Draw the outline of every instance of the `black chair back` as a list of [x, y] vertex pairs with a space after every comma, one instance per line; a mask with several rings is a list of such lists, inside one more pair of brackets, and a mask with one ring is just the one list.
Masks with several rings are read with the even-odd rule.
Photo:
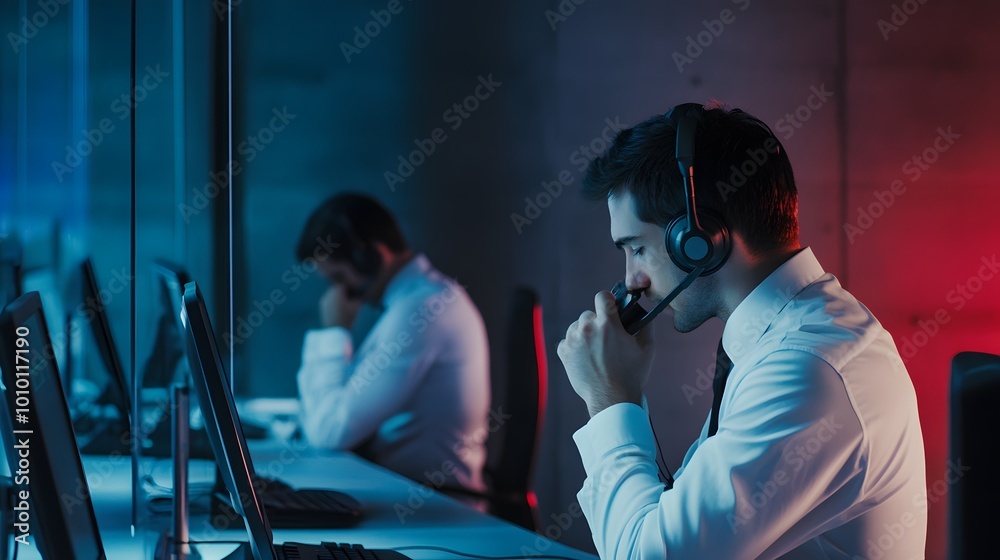
[[949, 488], [948, 509], [949, 557], [953, 560], [994, 557], [996, 549], [994, 530], [1000, 520], [1000, 509], [997, 504], [1000, 494], [1000, 447], [997, 443], [1000, 430], [1000, 415], [997, 410], [1000, 405], [1000, 356], [975, 352], [961, 352], [953, 358], [951, 366], [949, 471], [955, 479]]
[[495, 456], [488, 462], [488, 474], [491, 481], [490, 509], [494, 514], [532, 530], [537, 526], [536, 500], [531, 490], [531, 485], [546, 406], [547, 368], [540, 302], [537, 293], [529, 287], [518, 287], [514, 291], [509, 310], [506, 337], [506, 375], [503, 381], [504, 394], [500, 401], [494, 403], [494, 410], [504, 421], [489, 437], [498, 439], [490, 447]]

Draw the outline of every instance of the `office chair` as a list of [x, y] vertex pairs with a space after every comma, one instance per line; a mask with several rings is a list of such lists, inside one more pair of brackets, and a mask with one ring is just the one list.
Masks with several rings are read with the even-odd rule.
[[997, 404], [1000, 400], [1000, 356], [975, 352], [961, 352], [954, 357], [951, 365], [949, 458], [952, 464], [970, 468], [949, 487], [948, 510], [949, 558], [953, 560], [993, 557], [996, 547], [995, 528], [1000, 519], [1000, 506], [996, 503], [1000, 495], [1000, 448], [996, 444], [1000, 423], [1000, 414], [997, 410]]
[[510, 416], [491, 436], [490, 456], [487, 462], [487, 469], [491, 491], [488, 497], [490, 513], [531, 530], [538, 527], [537, 501], [531, 489], [531, 482], [537, 455], [546, 405], [547, 369], [541, 307], [537, 293], [529, 287], [520, 286], [514, 289], [508, 312], [505, 345], [507, 364], [502, 397], [494, 406]]

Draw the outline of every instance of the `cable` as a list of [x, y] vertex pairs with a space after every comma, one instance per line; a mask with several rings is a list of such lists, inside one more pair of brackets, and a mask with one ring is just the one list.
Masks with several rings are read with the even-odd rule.
[[386, 549], [394, 551], [417, 550], [428, 550], [439, 551], [459, 556], [483, 560], [517, 560], [543, 558], [561, 560], [578, 560], [577, 558], [555, 555], [540, 555], [526, 556], [522, 555], [514, 556], [489, 556], [479, 555], [457, 551], [443, 547], [414, 545], [415, 546], [405, 546]]
[[[664, 489], [672, 489], [673, 485], [674, 479], [670, 470], [666, 465], [662, 450], [654, 429], [650, 421], [651, 432], [652, 430], [657, 447], [657, 454], [663, 467], [666, 471], [665, 475], [661, 469], [660, 473], [662, 477], [663, 475], [666, 488]], [[657, 464], [657, 468], [659, 469], [661, 465]]]

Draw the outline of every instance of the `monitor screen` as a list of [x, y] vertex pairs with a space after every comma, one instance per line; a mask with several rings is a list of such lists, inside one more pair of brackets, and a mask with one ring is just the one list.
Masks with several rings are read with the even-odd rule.
[[244, 517], [254, 558], [258, 560], [275, 560], [275, 554], [272, 546], [273, 536], [270, 526], [252, 483], [254, 470], [233, 397], [224, 370], [207, 310], [196, 283], [190, 282], [184, 288], [184, 318], [187, 336], [187, 354], [193, 385], [205, 419], [206, 429], [218, 466], [235, 507]]
[[115, 345], [106, 311], [101, 296], [91, 260], [86, 258], [81, 265], [81, 270], [83, 286], [83, 299], [85, 314], [84, 320], [89, 323], [96, 344], [103, 363], [110, 377], [106, 391], [113, 405], [118, 409], [120, 417], [126, 420], [130, 418], [130, 405], [131, 401], [128, 390], [128, 383], [116, 345]]
[[[15, 528], [15, 536], [20, 536], [25, 528], [33, 537], [43, 558], [105, 559], [104, 552], [79, 451], [74, 436], [70, 415], [55, 361], [52, 357], [52, 347], [38, 292], [29, 292], [13, 301], [0, 315], [0, 362], [2, 369], [4, 392], [0, 412], [4, 419], [3, 435], [6, 453], [14, 479], [16, 522], [20, 522], [22, 515], [18, 508], [21, 490], [27, 491], [31, 509], [24, 510], [26, 526]], [[19, 450], [29, 449], [27, 459]], [[62, 503], [67, 496], [73, 498], [68, 504]]]
[[142, 371], [142, 387], [168, 387], [172, 382], [184, 383], [187, 375], [187, 368], [183, 359], [184, 347], [184, 327], [180, 318], [184, 286], [190, 281], [189, 276], [183, 267], [157, 258], [152, 265], [153, 279], [155, 284], [154, 289], [158, 294], [161, 310], [157, 320], [156, 333], [153, 350]]

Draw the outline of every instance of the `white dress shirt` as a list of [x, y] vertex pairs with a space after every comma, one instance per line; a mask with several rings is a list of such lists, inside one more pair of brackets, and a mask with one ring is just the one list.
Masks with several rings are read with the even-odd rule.
[[355, 352], [348, 329], [336, 327], [308, 331], [305, 338], [301, 366], [297, 376], [302, 409], [301, 422], [308, 441], [314, 446], [340, 450], [353, 449], [372, 461], [421, 482], [437, 486], [458, 486], [482, 491], [490, 396], [488, 343], [484, 323], [475, 306], [461, 285], [435, 270], [424, 255], [417, 255], [390, 280], [383, 297], [384, 312]]
[[636, 404], [619, 403], [600, 412], [574, 435], [588, 476], [578, 497], [602, 559], [706, 559], [801, 558], [890, 560], [923, 558], [927, 518], [924, 453], [914, 389], [892, 339], [866, 307], [842, 288], [834, 276], [826, 273], [807, 247], [774, 271], [742, 301], [724, 326], [723, 345], [734, 364], [724, 390], [717, 434], [707, 439], [708, 422], [686, 455], [672, 489], [665, 491], [656, 474], [654, 438], [646, 412]]

